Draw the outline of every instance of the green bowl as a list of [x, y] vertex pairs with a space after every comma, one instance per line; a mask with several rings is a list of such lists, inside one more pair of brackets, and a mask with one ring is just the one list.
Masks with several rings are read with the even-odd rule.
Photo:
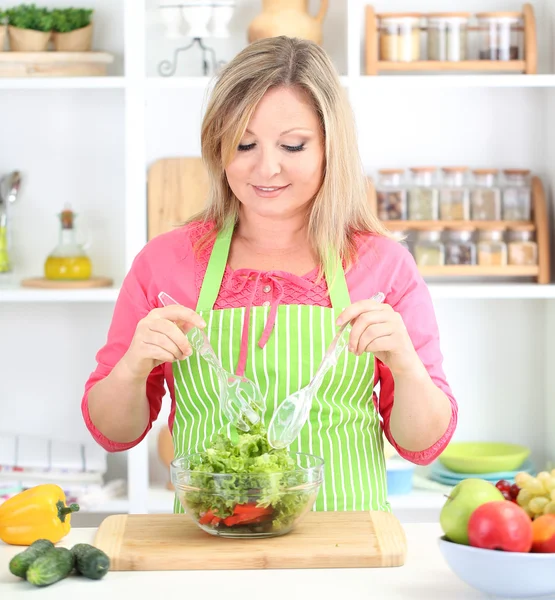
[[530, 449], [520, 445], [500, 442], [451, 442], [438, 458], [438, 461], [453, 472], [462, 473], [482, 474], [502, 471], [513, 471], [518, 470], [530, 454]]

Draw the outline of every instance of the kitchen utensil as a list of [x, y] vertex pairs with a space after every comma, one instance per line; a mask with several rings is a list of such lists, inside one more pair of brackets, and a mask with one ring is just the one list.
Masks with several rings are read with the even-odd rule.
[[499, 442], [451, 442], [443, 452], [439, 455], [438, 460], [446, 467], [452, 471], [460, 473], [474, 473], [481, 474], [499, 471], [510, 471], [519, 469], [523, 463], [530, 455], [530, 449], [522, 445]]
[[180, 157], [157, 160], [150, 168], [148, 174], [148, 236], [149, 240], [180, 225], [204, 208], [209, 191], [208, 173], [200, 157]]
[[[313, 507], [323, 480], [323, 459], [309, 454], [298, 453], [291, 456], [295, 464], [284, 471], [256, 472], [254, 467], [251, 473], [214, 473], [202, 472], [204, 452], [176, 458], [171, 464], [171, 477], [179, 500], [186, 514], [205, 532], [217, 536], [231, 538], [255, 538], [280, 536], [293, 530]], [[214, 506], [224, 506], [233, 508], [232, 514], [217, 515], [210, 512]], [[242, 491], [248, 499], [248, 505], [238, 499], [242, 497]], [[235, 506], [241, 503], [241, 507], [236, 513]]]
[[[225, 370], [213, 349], [206, 333], [201, 329], [194, 327], [189, 332], [189, 340], [192, 346], [206, 361], [212, 368], [217, 376], [220, 384], [220, 406], [227, 419], [240, 430], [248, 432], [251, 426], [260, 421], [260, 415], [264, 410], [265, 406], [260, 392], [255, 383], [243, 376], [236, 375]], [[165, 292], [161, 292], [158, 296], [163, 305], [180, 304]]]
[[491, 598], [516, 598], [520, 599], [531, 598], [552, 598], [555, 593], [555, 569], [553, 569], [554, 558], [552, 553], [514, 552], [484, 549], [449, 541], [442, 537], [439, 541], [439, 549], [447, 564], [456, 576], [470, 586], [481, 591]]
[[[286, 397], [274, 412], [268, 428], [268, 440], [271, 446], [276, 449], [284, 448], [293, 442], [306, 422], [315, 396], [328, 370], [337, 363], [338, 358], [347, 346], [350, 330], [349, 321], [341, 326], [327, 350], [321, 363], [309, 384], [305, 387]], [[385, 295], [381, 291], [371, 298], [378, 302], [383, 302]]]
[[94, 546], [105, 552], [110, 558], [112, 571], [220, 570], [345, 568], [391, 567], [404, 565], [406, 556], [407, 544], [403, 528], [396, 516], [391, 513], [376, 511], [312, 511], [307, 513], [296, 529], [289, 534], [271, 539], [222, 539], [207, 534], [196, 526], [188, 516], [183, 514], [125, 514], [108, 516], [100, 525], [95, 535]]

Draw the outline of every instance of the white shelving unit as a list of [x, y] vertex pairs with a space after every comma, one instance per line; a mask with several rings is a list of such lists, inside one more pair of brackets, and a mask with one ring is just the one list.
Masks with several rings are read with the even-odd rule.
[[[95, 353], [104, 344], [121, 281], [146, 240], [146, 187], [148, 166], [161, 157], [199, 155], [199, 122], [210, 78], [199, 76], [197, 57], [188, 56], [174, 78], [157, 77], [155, 65], [180, 43], [163, 39], [154, 0], [94, 0], [76, 3], [93, 6], [98, 16], [97, 47], [117, 55], [113, 73], [101, 78], [27, 79], [0, 79], [6, 142], [0, 152], [0, 172], [21, 168], [25, 180], [20, 201], [13, 207], [16, 271], [9, 281], [0, 284], [0, 364], [7, 366], [0, 380], [0, 398], [11, 398], [11, 403], [0, 402], [1, 427], [27, 433], [46, 433], [80, 439], [90, 439], [81, 419], [80, 404], [84, 383], [95, 366]], [[385, 166], [409, 167], [419, 164], [519, 167], [530, 168], [542, 178], [552, 210], [555, 185], [555, 52], [550, 31], [555, 25], [555, 5], [549, 0], [534, 0], [539, 39], [539, 75], [363, 75], [364, 0], [333, 3], [325, 22], [323, 44], [337, 66], [356, 115], [363, 163], [370, 174]], [[456, 439], [507, 439], [529, 444], [538, 463], [555, 456], [555, 377], [548, 372], [555, 356], [555, 284], [430, 282], [436, 308], [447, 375], [459, 402], [460, 414]], [[56, 244], [56, 214], [67, 201], [75, 207], [93, 241], [90, 252], [97, 273], [115, 278], [114, 288], [72, 291], [30, 290], [19, 287], [17, 279], [40, 274], [46, 253]], [[167, 421], [168, 401], [147, 440], [129, 452], [109, 457], [110, 476], [128, 478], [128, 496], [95, 508], [100, 512], [161, 512], [171, 508], [171, 495], [159, 482], [165, 475], [155, 456], [156, 432]], [[260, 0], [238, 0], [237, 16], [231, 23], [232, 37], [218, 46], [219, 58], [227, 60], [246, 43], [245, 26], [262, 9]], [[378, 12], [460, 10], [460, 3], [450, 0], [382, 0], [372, 3]], [[436, 510], [443, 499], [438, 492], [419, 492], [391, 501], [400, 511]], [[466, 0], [465, 11], [520, 10], [521, 2], [514, 0]], [[40, 368], [30, 378], [28, 358], [40, 356]], [[0, 0], [0, 9], [10, 4]]]

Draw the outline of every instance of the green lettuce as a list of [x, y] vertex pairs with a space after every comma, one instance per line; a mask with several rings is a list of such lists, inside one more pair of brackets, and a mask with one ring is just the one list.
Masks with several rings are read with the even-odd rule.
[[[238, 431], [231, 439], [222, 433], [216, 434], [207, 450], [197, 455], [189, 468], [192, 472], [188, 488], [199, 491], [187, 491], [182, 496], [182, 501], [188, 510], [198, 519], [209, 512], [223, 519], [233, 514], [237, 505], [249, 504], [273, 509], [265, 527], [274, 532], [289, 528], [297, 517], [310, 508], [318, 489], [318, 485], [307, 485], [306, 476], [287, 449], [274, 449], [269, 445], [266, 432], [262, 424], [258, 423], [248, 432]], [[301, 486], [299, 490], [290, 490], [296, 486]], [[220, 522], [215, 527], [222, 527]], [[221, 477], [214, 476], [221, 473]]]

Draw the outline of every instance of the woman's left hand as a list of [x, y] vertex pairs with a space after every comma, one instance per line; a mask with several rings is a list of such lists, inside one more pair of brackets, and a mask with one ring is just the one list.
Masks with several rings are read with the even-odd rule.
[[422, 365], [413, 345], [402, 318], [390, 305], [380, 303], [370, 299], [356, 302], [345, 309], [339, 317], [337, 322], [339, 326], [350, 320], [352, 328], [349, 339], [349, 350], [358, 356], [365, 352], [372, 353], [391, 370], [393, 375], [418, 370]]

